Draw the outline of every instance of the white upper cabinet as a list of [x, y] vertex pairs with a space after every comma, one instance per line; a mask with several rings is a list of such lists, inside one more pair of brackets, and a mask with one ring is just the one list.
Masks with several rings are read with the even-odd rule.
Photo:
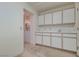
[[52, 24], [52, 14], [50, 12], [49, 14], [45, 14], [45, 24]]
[[74, 19], [75, 21], [74, 16], [74, 8], [71, 9], [63, 10], [63, 23], [74, 23], [75, 22]]
[[57, 11], [59, 12], [54, 12], [53, 15], [53, 24], [62, 24], [62, 11]]
[[44, 15], [40, 15], [38, 21], [39, 25], [44, 25]]

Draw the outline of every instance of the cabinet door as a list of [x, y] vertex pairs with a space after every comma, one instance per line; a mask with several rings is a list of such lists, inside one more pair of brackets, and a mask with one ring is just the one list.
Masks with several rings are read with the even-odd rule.
[[52, 37], [51, 46], [52, 47], [61, 48], [62, 45], [60, 44], [62, 44], [61, 37]]
[[75, 22], [74, 19], [75, 21], [74, 16], [74, 8], [70, 9], [68, 9], [63, 11], [63, 23], [74, 23]]
[[64, 38], [63, 41], [63, 48], [71, 51], [76, 51], [76, 47], [77, 49], [76, 44], [76, 39], [72, 38]]
[[45, 14], [45, 24], [52, 24], [52, 14]]
[[79, 30], [79, 3], [77, 3], [76, 6], [76, 25], [75, 25]]
[[43, 36], [43, 45], [50, 46], [50, 36]]
[[37, 35], [36, 38], [36, 43], [38, 44], [42, 44], [42, 36], [41, 35]]
[[39, 25], [44, 25], [44, 15], [40, 15], [38, 21]]
[[54, 12], [53, 15], [53, 24], [62, 24], [62, 11], [57, 11], [59, 12]]

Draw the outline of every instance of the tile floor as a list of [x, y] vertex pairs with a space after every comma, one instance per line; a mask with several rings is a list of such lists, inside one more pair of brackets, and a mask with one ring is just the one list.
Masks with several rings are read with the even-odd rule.
[[38, 45], [26, 44], [25, 45], [24, 52], [20, 55], [18, 56], [21, 57], [76, 57], [76, 54], [71, 52], [64, 51], [52, 48], [42, 46]]

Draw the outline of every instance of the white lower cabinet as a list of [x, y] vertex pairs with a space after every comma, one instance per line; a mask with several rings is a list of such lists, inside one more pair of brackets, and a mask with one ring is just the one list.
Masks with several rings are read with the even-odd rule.
[[42, 36], [41, 35], [37, 35], [36, 38], [36, 43], [38, 44], [42, 44]]
[[76, 46], [76, 39], [72, 38], [63, 38], [63, 49], [69, 50], [72, 51], [76, 51], [77, 47]]
[[43, 45], [50, 46], [50, 36], [43, 36]]
[[[39, 34], [41, 35], [36, 35], [36, 43], [39, 44], [47, 46], [49, 46], [62, 49], [71, 51], [75, 51], [76, 52], [77, 48], [76, 44], [77, 46], [77, 44], [75, 35], [71, 35], [63, 34], [63, 38], [62, 40], [62, 36], [54, 36], [54, 35], [50, 37], [50, 35], [45, 33], [42, 34], [44, 35]], [[72, 37], [71, 38], [71, 36], [72, 36]]]
[[52, 37], [51, 42], [51, 47], [60, 48], [61, 48], [62, 44], [61, 37]]

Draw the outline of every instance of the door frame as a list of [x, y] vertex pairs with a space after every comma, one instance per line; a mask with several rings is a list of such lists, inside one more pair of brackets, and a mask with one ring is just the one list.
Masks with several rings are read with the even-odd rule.
[[[24, 37], [24, 45], [26, 42], [25, 42], [25, 15], [24, 15], [25, 12], [28, 12], [29, 14], [31, 14], [31, 19], [30, 20], [31, 23], [33, 19], [32, 18], [33, 17], [33, 13], [30, 12], [30, 11], [24, 8], [23, 8], [23, 28], [24, 29], [23, 32], [24, 32], [24, 36], [23, 37]], [[27, 42], [27, 43], [31, 43], [31, 39], [30, 39], [30, 42]], [[30, 32], [32, 34], [32, 32]], [[31, 26], [30, 27], [31, 27]], [[31, 28], [30, 28], [31, 29]]]

